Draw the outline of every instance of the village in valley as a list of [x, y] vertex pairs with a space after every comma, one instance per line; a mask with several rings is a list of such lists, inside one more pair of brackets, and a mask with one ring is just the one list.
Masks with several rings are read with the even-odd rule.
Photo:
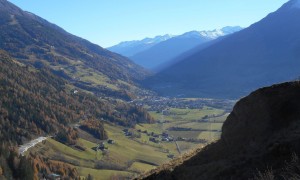
[[67, 146], [50, 138], [41, 143], [37, 144], [35, 148], [31, 148], [27, 153], [33, 153], [44, 154], [54, 160], [58, 159], [65, 163], [71, 164], [78, 169], [79, 173], [86, 177], [90, 174], [94, 176], [112, 177], [115, 173], [120, 177], [133, 177], [138, 174], [152, 169], [173, 159], [191, 151], [196, 148], [200, 148], [219, 139], [222, 129], [222, 125], [232, 108], [235, 102], [230, 100], [207, 99], [191, 98], [171, 98], [152, 96], [147, 96], [146, 98], [133, 100], [129, 102], [146, 109], [154, 120], [153, 123], [138, 123], [129, 127], [120, 126], [104, 120], [104, 125], [107, 135], [107, 139], [101, 140], [97, 138], [83, 128], [80, 122], [70, 126], [78, 130], [79, 138], [76, 144], [72, 146]]
[[[142, 145], [152, 146], [161, 149], [164, 153], [165, 151], [168, 158], [173, 158], [200, 145], [204, 145], [218, 139], [221, 133], [221, 129], [222, 125], [232, 108], [235, 101], [227, 100], [210, 99], [190, 98], [171, 98], [152, 96], [150, 96], [143, 99], [136, 100], [128, 102], [146, 108], [155, 121], [153, 124], [138, 124], [131, 128], [123, 128], [122, 131], [123, 136], [137, 142]], [[110, 151], [106, 144], [113, 144], [118, 143], [118, 139], [110, 139], [105, 142], [101, 142], [97, 149], [106, 153]], [[172, 146], [173, 144], [173, 148], [169, 148]]]
[[198, 98], [179, 98], [171, 97], [151, 96], [146, 96], [145, 98], [137, 99], [128, 103], [133, 103], [139, 106], [142, 106], [148, 109], [148, 111], [156, 111], [161, 112], [166, 109], [168, 108], [189, 109], [200, 109], [206, 106], [208, 107], [226, 110], [224, 111], [229, 112], [233, 109], [232, 108], [236, 101], [234, 100], [220, 99]]

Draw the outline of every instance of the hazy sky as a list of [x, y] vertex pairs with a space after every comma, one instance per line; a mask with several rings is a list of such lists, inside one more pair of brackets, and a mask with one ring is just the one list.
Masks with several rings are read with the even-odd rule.
[[107, 47], [119, 43], [120, 41], [140, 39], [157, 35], [170, 34], [176, 35], [193, 30], [210, 30], [230, 25], [237, 25], [246, 27], [256, 22], [277, 9], [288, 0], [9, 0], [24, 10], [34, 13], [59, 26], [71, 33], [84, 38], [103, 47]]

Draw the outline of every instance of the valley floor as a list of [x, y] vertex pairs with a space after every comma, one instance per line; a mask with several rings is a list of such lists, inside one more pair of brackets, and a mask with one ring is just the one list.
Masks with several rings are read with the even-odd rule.
[[[51, 138], [46, 139], [43, 143], [36, 144], [34, 148], [30, 148], [25, 154], [30, 152], [49, 157], [52, 161], [63, 162], [77, 169], [78, 173], [83, 177], [90, 175], [96, 179], [107, 179], [123, 177], [135, 177], [144, 172], [155, 168], [160, 165], [168, 162], [172, 159], [195, 148], [202, 147], [209, 143], [218, 139], [221, 133], [221, 127], [227, 116], [227, 110], [205, 106], [198, 108], [163, 107], [163, 110], [153, 110], [154, 105], [148, 105], [144, 104], [144, 107], [148, 109], [150, 114], [157, 122], [153, 124], [138, 124], [133, 128], [126, 128], [108, 123], [105, 123], [105, 127], [108, 137], [107, 141], [101, 141], [84, 131], [78, 129], [80, 138], [75, 146], [70, 147], [60, 143]], [[105, 146], [101, 151], [97, 148], [101, 143]], [[114, 141], [109, 143], [108, 140]]]

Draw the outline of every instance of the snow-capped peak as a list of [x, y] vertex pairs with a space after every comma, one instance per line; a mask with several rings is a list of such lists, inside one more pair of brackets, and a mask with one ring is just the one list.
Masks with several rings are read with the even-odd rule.
[[221, 29], [217, 29], [208, 31], [193, 31], [185, 33], [181, 35], [176, 36], [169, 34], [162, 35], [153, 37], [154, 38], [148, 38], [148, 37], [141, 40], [125, 41], [118, 44], [114, 46], [107, 48], [110, 50], [124, 55], [125, 56], [132, 56], [137, 53], [145, 50], [148, 49], [157, 44], [175, 37], [178, 38], [187, 38], [203, 40], [212, 40], [225, 35], [231, 34], [238, 31], [242, 29], [242, 28], [237, 26], [235, 27], [228, 26]]
[[212, 39], [216, 39], [218, 37], [225, 35], [223, 31], [220, 29], [214, 29], [216, 30], [208, 31], [201, 31], [199, 32], [200, 34], [201, 35], [208, 38]]
[[174, 37], [174, 35], [167, 34], [163, 35], [156, 36], [153, 38], [146, 38], [140, 41], [146, 44], [158, 43], [164, 41], [165, 41], [173, 37]]
[[215, 39], [221, 36], [223, 36], [228, 35], [241, 30], [242, 28], [238, 26], [230, 27], [232, 26], [228, 26], [221, 29], [218, 29], [206, 31], [193, 31], [185, 33], [180, 37], [187, 38], [200, 38]]
[[141, 40], [125, 41], [122, 42], [117, 45], [118, 46], [123, 47], [127, 47], [132, 45], [141, 44], [156, 44], [160, 42], [165, 41], [173, 37], [175, 37], [175, 36], [170, 34], [167, 34], [163, 35], [155, 36], [154, 38], [150, 38], [148, 37]]

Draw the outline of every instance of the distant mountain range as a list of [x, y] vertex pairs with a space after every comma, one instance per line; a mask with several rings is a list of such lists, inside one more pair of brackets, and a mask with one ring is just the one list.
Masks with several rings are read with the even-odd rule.
[[[169, 61], [181, 54], [197, 46], [215, 39], [219, 37], [228, 35], [241, 30], [242, 28], [238, 26], [232, 27], [228, 26], [221, 29], [217, 29], [209, 31], [193, 31], [182, 34], [183, 35], [173, 36], [168, 35], [162, 36], [158, 36], [152, 39], [150, 37], [140, 41], [134, 41], [124, 42], [112, 47], [107, 49], [116, 52], [128, 57], [138, 64], [144, 67], [149, 69], [153, 69], [157, 67], [162, 64], [164, 64]], [[132, 52], [129, 55], [128, 51]]]
[[167, 34], [162, 36], [157, 36], [153, 38], [146, 38], [142, 40], [126, 41], [113, 46], [108, 48], [107, 49], [111, 51], [122, 55], [128, 57], [130, 57], [138, 53], [146, 50], [159, 43], [167, 40], [175, 36]]
[[171, 66], [164, 69], [154, 76], [146, 80], [144, 84], [164, 95], [170, 96], [199, 97], [230, 98], [239, 98], [247, 94], [256, 88], [284, 81], [294, 80], [299, 77], [300, 73], [300, 11], [299, 0], [291, 0], [275, 12], [270, 14], [265, 18], [245, 29], [226, 37], [211, 45], [194, 52], [184, 57]]

